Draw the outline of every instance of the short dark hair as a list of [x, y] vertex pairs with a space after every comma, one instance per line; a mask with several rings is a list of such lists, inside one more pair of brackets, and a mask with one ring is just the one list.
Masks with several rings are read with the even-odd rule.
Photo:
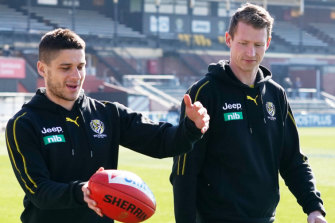
[[271, 37], [272, 28], [274, 20], [271, 16], [267, 10], [260, 6], [248, 3], [246, 3], [236, 10], [230, 21], [229, 29], [228, 31], [231, 37], [233, 38], [237, 28], [238, 22], [243, 22], [247, 24], [252, 26], [257, 29], [261, 29], [266, 28], [267, 30], [267, 38]]
[[85, 49], [85, 41], [74, 32], [68, 29], [65, 29], [59, 28], [57, 29], [56, 29], [46, 33], [41, 39], [39, 46], [39, 60], [46, 63], [49, 63], [54, 55], [56, 53], [60, 50], [67, 49]]

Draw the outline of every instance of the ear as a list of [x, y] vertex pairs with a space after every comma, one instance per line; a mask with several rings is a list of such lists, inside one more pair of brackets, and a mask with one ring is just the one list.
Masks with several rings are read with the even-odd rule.
[[231, 36], [227, 31], [225, 34], [225, 40], [226, 44], [230, 49], [232, 37]]
[[271, 37], [269, 37], [267, 41], [266, 48], [266, 50], [269, 48], [271, 40]]
[[37, 64], [37, 70], [39, 74], [43, 77], [45, 77], [46, 73], [46, 64], [40, 61], [38, 61]]

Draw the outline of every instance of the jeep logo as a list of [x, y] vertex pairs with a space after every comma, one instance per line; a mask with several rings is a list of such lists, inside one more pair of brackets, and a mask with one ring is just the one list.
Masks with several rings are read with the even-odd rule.
[[52, 133], [55, 132], [59, 133], [63, 132], [63, 131], [61, 127], [57, 127], [47, 128], [43, 127], [42, 132], [41, 130], [42, 134]]
[[226, 104], [222, 107], [224, 111], [225, 110], [232, 109], [241, 110], [242, 108], [242, 107], [240, 103], [233, 104], [229, 104], [225, 103]]

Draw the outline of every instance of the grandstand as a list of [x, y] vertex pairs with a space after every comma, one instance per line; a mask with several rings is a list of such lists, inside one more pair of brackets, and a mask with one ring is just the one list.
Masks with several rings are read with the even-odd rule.
[[9, 7], [8, 5], [0, 4], [0, 30], [3, 31], [21, 32], [25, 32], [29, 30], [37, 30], [41, 32], [42, 33], [43, 31], [47, 31], [53, 28], [52, 26], [49, 26], [40, 22], [33, 18], [30, 18], [28, 21], [28, 16], [14, 9]]
[[[229, 50], [225, 44], [225, 34], [231, 13], [246, 1], [240, 0], [194, 0], [149, 0], [133, 1], [129, 0], [115, 1], [95, 0], [91, 1], [75, 0], [0, 0], [0, 63], [7, 63], [8, 59], [16, 66], [21, 58], [25, 61], [23, 73], [11, 77], [0, 74], [0, 92], [34, 92], [37, 87], [42, 86], [42, 81], [36, 72], [37, 48], [41, 35], [52, 29], [60, 27], [72, 29], [84, 38], [87, 44], [87, 73], [90, 84], [86, 92], [101, 98], [117, 100], [129, 106], [130, 100], [124, 98], [137, 98], [145, 101], [145, 106], [131, 107], [136, 110], [155, 111], [165, 111], [178, 106], [183, 94], [191, 83], [197, 80], [206, 73], [208, 64], [223, 59], [229, 59]], [[282, 85], [285, 77], [295, 78], [300, 77], [302, 81], [301, 98], [290, 98], [293, 109], [296, 113], [321, 112], [334, 113], [335, 77], [335, 0], [318, 0], [255, 0], [250, 2], [262, 5], [268, 9], [275, 19], [271, 45], [262, 65], [271, 68], [274, 74], [274, 79]], [[154, 75], [170, 77], [168, 82], [165, 78], [142, 79], [131, 78], [135, 83], [126, 85], [125, 80], [132, 75]], [[113, 98], [112, 94], [120, 97]]]
[[[58, 27], [75, 29], [79, 35], [93, 35], [103, 37], [105, 36], [110, 37], [114, 37], [114, 27], [116, 22], [109, 18], [101, 14], [97, 11], [76, 9], [75, 12], [75, 23], [73, 23], [71, 13], [69, 13], [69, 9], [63, 8], [39, 7], [31, 7], [30, 11], [34, 17], [38, 18], [42, 18], [42, 22], [49, 24], [54, 28], [58, 28]], [[127, 37], [142, 38], [145, 36], [138, 32], [134, 31], [130, 28], [122, 24], [118, 23], [117, 25], [118, 29], [118, 36], [123, 37]], [[27, 12], [28, 11], [27, 7], [22, 7], [23, 10]]]
[[320, 47], [318, 48], [326, 47], [329, 45], [328, 44], [310, 34], [305, 31], [301, 31], [298, 29], [300, 28], [295, 25], [291, 23], [282, 21], [277, 21], [274, 27], [274, 34], [278, 35], [288, 43], [292, 45], [293, 46], [297, 46], [302, 45], [305, 47]]

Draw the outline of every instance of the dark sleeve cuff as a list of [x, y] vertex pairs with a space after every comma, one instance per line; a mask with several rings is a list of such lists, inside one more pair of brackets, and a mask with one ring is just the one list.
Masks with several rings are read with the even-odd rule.
[[325, 209], [322, 204], [318, 204], [318, 206], [314, 208], [311, 208], [308, 212], [307, 211], [308, 215], [313, 212], [316, 211], [320, 211], [323, 216], [325, 217], [326, 216], [326, 212]]
[[86, 203], [83, 198], [84, 198], [83, 194], [82, 187], [86, 182], [77, 182], [76, 186], [75, 184], [74, 192], [74, 196], [76, 201], [80, 204], [86, 204]]
[[196, 127], [195, 123], [186, 116], [184, 120], [186, 129], [189, 134], [188, 135], [192, 138], [190, 139], [196, 140], [201, 139], [203, 135], [201, 132], [201, 130]]

